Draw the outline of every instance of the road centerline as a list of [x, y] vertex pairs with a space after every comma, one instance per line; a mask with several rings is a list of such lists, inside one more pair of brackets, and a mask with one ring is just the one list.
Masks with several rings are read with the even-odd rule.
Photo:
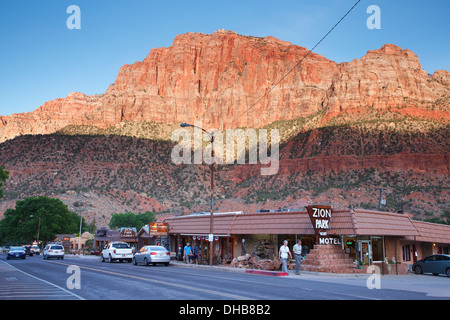
[[[224, 297], [229, 299], [246, 300], [255, 300], [248, 297], [238, 295], [230, 294], [214, 290], [204, 289], [196, 287], [194, 288], [190, 286], [186, 285], [179, 284], [153, 279], [143, 277], [129, 274], [95, 268], [82, 265], [78, 265], [80, 269], [90, 270], [90, 271], [103, 273], [121, 277], [125, 277], [137, 280], [140, 280], [157, 284], [163, 285], [190, 290], [190, 291], [207, 293], [208, 294], [212, 294]], [[74, 265], [61, 262], [55, 262], [53, 263], [67, 266]]]

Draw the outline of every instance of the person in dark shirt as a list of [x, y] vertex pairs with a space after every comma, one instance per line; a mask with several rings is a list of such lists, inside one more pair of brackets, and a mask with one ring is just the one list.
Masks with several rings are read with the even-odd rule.
[[193, 259], [195, 264], [198, 264], [198, 256], [199, 250], [196, 243], [194, 243], [193, 250]]

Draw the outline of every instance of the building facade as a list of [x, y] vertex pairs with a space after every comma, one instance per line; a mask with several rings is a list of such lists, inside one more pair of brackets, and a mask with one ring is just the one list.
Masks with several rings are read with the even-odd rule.
[[[301, 211], [295, 212], [214, 214], [213, 220], [214, 262], [226, 264], [232, 260], [247, 253], [256, 255], [262, 259], [274, 259], [278, 254], [278, 250], [284, 240], [288, 240], [291, 250], [297, 239], [301, 239], [304, 251], [314, 253], [306, 257], [304, 268], [308, 268], [308, 262], [312, 263], [312, 259], [318, 259], [310, 270], [330, 272], [343, 272], [344, 267], [340, 268], [338, 262], [334, 261], [332, 266], [326, 264], [330, 256], [318, 254], [317, 249], [329, 246], [339, 249], [339, 255], [332, 254], [346, 260], [351, 259], [354, 269], [362, 269], [370, 265], [379, 265], [383, 273], [405, 274], [415, 261], [432, 254], [441, 253], [448, 254], [450, 246], [450, 226], [412, 220], [407, 214], [392, 213], [357, 209], [337, 210], [330, 209], [330, 211], [316, 212]], [[193, 215], [167, 218], [170, 250], [176, 255], [187, 242], [197, 245], [200, 254], [199, 259], [206, 263], [209, 258], [210, 215]], [[348, 270], [348, 263], [344, 270]]]
[[102, 250], [108, 243], [117, 241], [124, 242], [128, 243], [131, 247], [135, 247], [136, 249], [138, 243], [138, 239], [137, 235], [136, 228], [130, 228], [124, 227], [119, 230], [113, 230], [109, 228], [105, 226], [95, 231], [94, 242], [93, 248], [94, 254], [100, 254]]

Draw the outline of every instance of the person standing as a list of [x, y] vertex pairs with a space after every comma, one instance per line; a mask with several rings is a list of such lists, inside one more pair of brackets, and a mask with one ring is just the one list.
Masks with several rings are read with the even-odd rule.
[[194, 241], [193, 251], [192, 249], [193, 253], [193, 256], [194, 264], [198, 264], [198, 259], [199, 249], [196, 243]]
[[281, 259], [282, 263], [282, 271], [287, 273], [288, 272], [287, 265], [287, 260], [289, 257], [292, 258], [288, 245], [288, 241], [286, 240], [284, 240], [283, 244], [280, 248], [279, 253], [279, 258]]
[[184, 262], [188, 264], [190, 263], [190, 259], [192, 252], [192, 251], [189, 241], [184, 248]]
[[302, 258], [302, 248], [301, 241], [299, 238], [297, 241], [297, 244], [294, 245], [293, 250], [295, 261], [296, 261], [295, 274], [298, 275], [300, 274], [300, 269]]

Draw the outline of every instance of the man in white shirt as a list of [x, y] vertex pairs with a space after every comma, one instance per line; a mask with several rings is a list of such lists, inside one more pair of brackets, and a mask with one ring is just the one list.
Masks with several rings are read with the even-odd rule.
[[288, 241], [284, 239], [283, 246], [280, 247], [279, 254], [279, 258], [281, 259], [282, 263], [282, 271], [287, 273], [288, 272], [287, 267], [287, 261], [288, 257], [292, 258], [288, 245]]
[[301, 241], [299, 238], [296, 245], [294, 245], [293, 249], [295, 261], [296, 261], [295, 274], [298, 275], [300, 274], [300, 267], [302, 259], [302, 250]]

